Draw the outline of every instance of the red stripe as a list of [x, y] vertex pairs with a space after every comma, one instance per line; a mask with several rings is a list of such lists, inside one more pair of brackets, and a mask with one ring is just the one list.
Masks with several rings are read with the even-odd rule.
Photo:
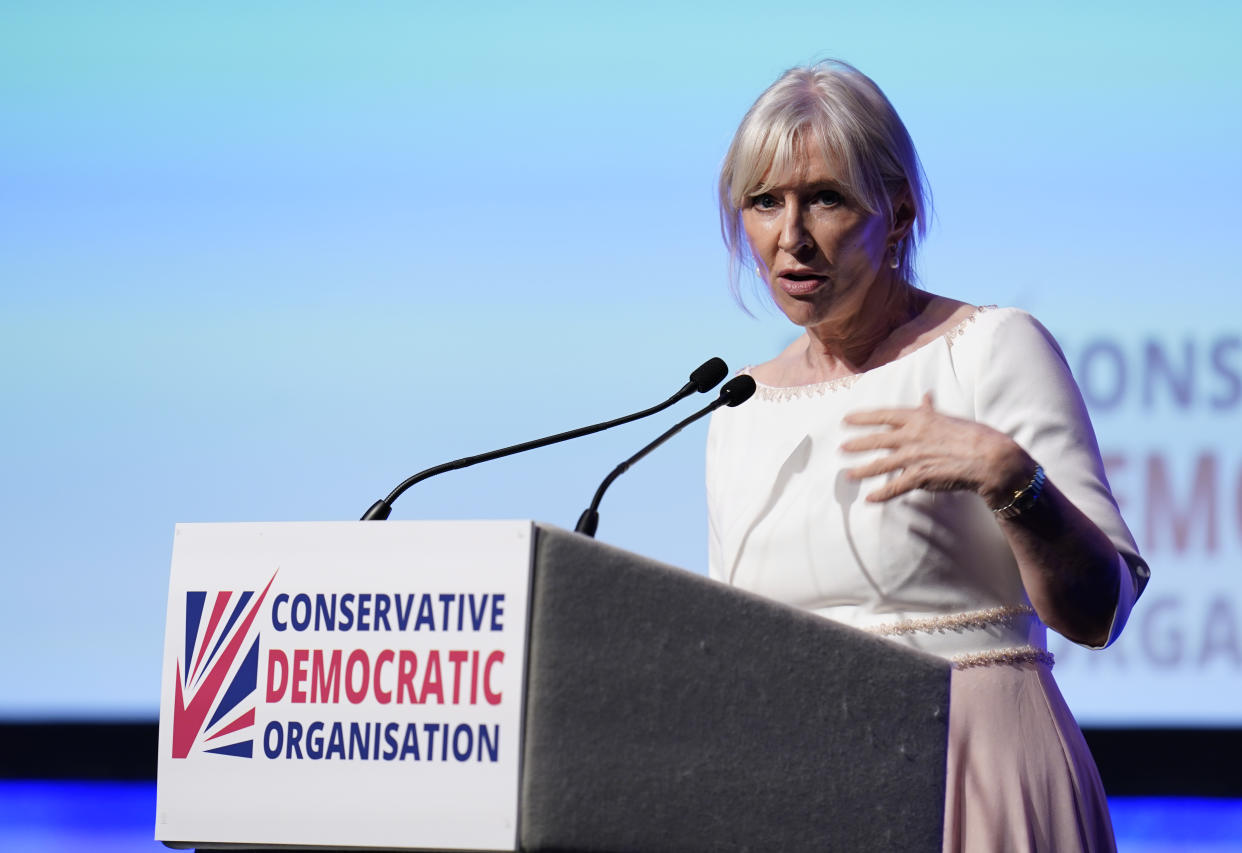
[[206, 740], [210, 741], [220, 737], [248, 727], [253, 725], [255, 720], [255, 709], [251, 708], [248, 712], [226, 727], [215, 734], [210, 736]]
[[189, 674], [191, 678], [196, 674], [201, 663], [204, 654], [208, 648], [232, 594], [231, 592], [223, 591], [217, 594], [216, 601], [206, 631], [193, 667], [193, 671]]

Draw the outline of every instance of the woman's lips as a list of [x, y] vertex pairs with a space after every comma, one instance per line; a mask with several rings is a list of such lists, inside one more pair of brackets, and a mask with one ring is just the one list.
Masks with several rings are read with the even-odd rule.
[[807, 273], [782, 272], [777, 278], [777, 282], [783, 292], [791, 296], [805, 296], [815, 291], [827, 281], [827, 276]]

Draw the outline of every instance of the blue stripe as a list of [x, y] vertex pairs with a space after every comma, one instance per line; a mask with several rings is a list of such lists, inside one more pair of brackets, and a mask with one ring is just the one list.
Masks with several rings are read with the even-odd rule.
[[206, 752], [239, 757], [253, 758], [253, 740], [247, 740], [232, 744], [211, 749], [205, 750]]
[[187, 591], [186, 596], [186, 620], [185, 653], [182, 676], [183, 683], [188, 683], [190, 674], [189, 670], [192, 665], [192, 654], [200, 623], [206, 596], [206, 591]]
[[259, 639], [257, 635], [251, 647], [220, 702], [214, 714], [208, 723], [207, 729], [211, 729], [216, 723], [243, 700], [254, 692], [257, 686], [257, 676], [259, 649]]
[[227, 638], [230, 630], [236, 622], [248, 601], [254, 595], [253, 591], [245, 591], [241, 596], [230, 615], [202, 669], [203, 674], [208, 671], [209, 665]]

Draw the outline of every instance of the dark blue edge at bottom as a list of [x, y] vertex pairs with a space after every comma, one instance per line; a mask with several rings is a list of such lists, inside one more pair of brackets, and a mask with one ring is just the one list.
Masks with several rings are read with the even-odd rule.
[[[1226, 757], [1242, 754], [1242, 728], [1114, 728], [1083, 731], [1098, 766], [1109, 797], [1170, 797], [1242, 798], [1242, 776]], [[122, 722], [0, 722], [0, 779], [147, 781], [156, 779], [159, 724], [151, 721]]]
[[[155, 839], [156, 784], [152, 781], [0, 780], [0, 849], [35, 849], [56, 853], [86, 849], [121, 850], [166, 850]], [[1109, 802], [1119, 848], [1137, 850], [1234, 850], [1242, 846], [1242, 799], [1157, 797], [1111, 797]]]

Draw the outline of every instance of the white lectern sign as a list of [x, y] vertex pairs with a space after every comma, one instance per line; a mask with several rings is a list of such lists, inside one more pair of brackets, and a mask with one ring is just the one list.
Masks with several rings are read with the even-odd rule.
[[161, 706], [156, 839], [176, 844], [255, 844], [501, 850], [516, 850], [521, 717], [533, 529], [530, 522], [388, 522], [177, 525], [174, 544], [166, 632]]

